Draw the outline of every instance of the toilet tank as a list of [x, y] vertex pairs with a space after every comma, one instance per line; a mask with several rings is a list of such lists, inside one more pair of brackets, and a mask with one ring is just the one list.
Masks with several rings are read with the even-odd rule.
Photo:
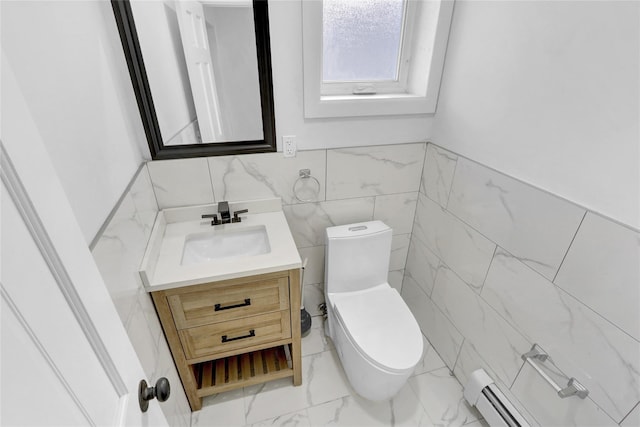
[[356, 291], [372, 287], [387, 282], [391, 248], [392, 229], [381, 221], [373, 221], [326, 228], [325, 270], [325, 283], [326, 291], [331, 293]]

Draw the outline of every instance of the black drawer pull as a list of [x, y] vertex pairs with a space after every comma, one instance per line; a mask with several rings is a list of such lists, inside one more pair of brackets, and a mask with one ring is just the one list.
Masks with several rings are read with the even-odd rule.
[[246, 298], [245, 300], [244, 298], [244, 303], [241, 303], [233, 305], [222, 307], [221, 304], [215, 304], [214, 307], [214, 311], [219, 311], [223, 310], [230, 309], [247, 306], [251, 305], [251, 301], [250, 298]]
[[253, 337], [255, 336], [255, 330], [253, 329], [251, 329], [248, 335], [240, 336], [232, 338], [227, 338], [227, 335], [222, 335], [221, 339], [222, 343], [243, 339]]

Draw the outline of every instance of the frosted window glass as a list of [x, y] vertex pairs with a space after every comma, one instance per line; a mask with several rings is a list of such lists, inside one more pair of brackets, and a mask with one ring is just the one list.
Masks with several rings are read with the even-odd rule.
[[400, 50], [403, 21], [403, 0], [323, 0], [323, 78], [324, 82], [335, 81], [362, 81], [397, 80], [398, 61]]

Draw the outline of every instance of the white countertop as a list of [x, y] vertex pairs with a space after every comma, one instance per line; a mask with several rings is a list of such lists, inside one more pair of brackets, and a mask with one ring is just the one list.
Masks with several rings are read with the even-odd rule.
[[[302, 265], [301, 260], [284, 215], [279, 204], [269, 201], [269, 203], [255, 204], [251, 202], [239, 203], [230, 203], [232, 211], [249, 207], [249, 214], [240, 214], [243, 222], [211, 226], [211, 221], [199, 219], [202, 213], [218, 211], [215, 205], [172, 209], [159, 212], [141, 267], [140, 275], [147, 291], [151, 292], [215, 281], [298, 268]], [[264, 225], [269, 239], [270, 251], [266, 254], [219, 259], [190, 265], [181, 265], [186, 237], [195, 233], [237, 230]]]

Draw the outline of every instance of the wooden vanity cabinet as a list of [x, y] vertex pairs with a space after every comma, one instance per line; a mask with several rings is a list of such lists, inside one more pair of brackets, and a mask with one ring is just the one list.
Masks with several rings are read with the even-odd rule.
[[300, 276], [299, 270], [295, 269], [152, 292], [152, 297], [192, 411], [199, 410], [202, 405], [202, 397], [279, 378], [292, 377], [294, 385], [301, 385]]

